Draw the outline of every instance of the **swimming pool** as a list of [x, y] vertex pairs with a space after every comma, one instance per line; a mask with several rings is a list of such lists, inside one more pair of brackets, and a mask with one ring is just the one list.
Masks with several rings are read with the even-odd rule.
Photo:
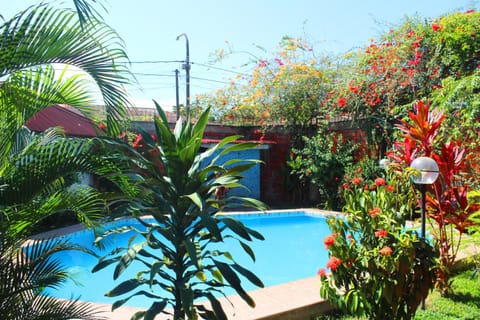
[[[256, 256], [256, 261], [252, 262], [250, 258], [236, 243], [227, 248], [239, 264], [251, 270], [264, 282], [265, 286], [270, 286], [309, 277], [315, 276], [318, 268], [325, 265], [327, 260], [327, 253], [324, 249], [323, 238], [330, 233], [329, 229], [326, 223], [326, 215], [315, 211], [302, 210], [304, 211], [275, 211], [267, 213], [254, 213], [231, 215], [240, 220], [247, 226], [259, 232], [265, 237], [265, 241], [255, 241], [251, 244]], [[106, 297], [103, 295], [121, 282], [135, 276], [137, 269], [133, 263], [114, 283], [112, 276], [114, 265], [110, 266], [105, 269], [93, 274], [90, 271], [97, 262], [97, 258], [79, 252], [69, 251], [59, 256], [63, 263], [69, 267], [69, 272], [81, 286], [73, 284], [60, 290], [50, 290], [49, 294], [56, 297], [67, 299], [80, 296], [80, 300], [110, 304], [119, 299]], [[84, 230], [66, 235], [70, 241], [91, 247], [94, 239], [93, 231]], [[128, 241], [129, 235], [118, 235], [110, 238], [104, 251], [96, 250], [101, 256], [118, 246], [123, 246]], [[126, 305], [148, 308], [151, 302], [144, 298], [132, 298]], [[139, 223], [134, 220], [123, 220], [112, 223], [111, 228], [131, 223]], [[258, 288], [246, 281], [241, 281], [246, 291]], [[225, 293], [234, 294], [234, 290]]]

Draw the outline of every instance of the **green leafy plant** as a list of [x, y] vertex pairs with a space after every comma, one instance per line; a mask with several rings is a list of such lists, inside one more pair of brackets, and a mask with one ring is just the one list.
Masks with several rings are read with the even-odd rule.
[[320, 129], [313, 138], [303, 137], [305, 145], [303, 149], [292, 149], [291, 158], [287, 163], [291, 169], [291, 173], [297, 176], [300, 180], [307, 184], [311, 182], [317, 187], [324, 200], [324, 208], [333, 209], [339, 209], [339, 188], [342, 182], [343, 177], [347, 168], [352, 165], [354, 160], [353, 155], [356, 145], [344, 139], [342, 134], [332, 132], [328, 132], [324, 129]]
[[[217, 188], [234, 188], [240, 186], [241, 174], [259, 163], [253, 160], [233, 159], [221, 164], [222, 156], [234, 151], [248, 150], [256, 145], [251, 143], [235, 143], [239, 136], [227, 137], [216, 145], [204, 151], [200, 149], [209, 114], [208, 108], [192, 125], [191, 119], [179, 120], [171, 133], [166, 116], [162, 109], [157, 105], [159, 117], [154, 119], [156, 134], [152, 136], [144, 132], [139, 134], [133, 143], [132, 158], [141, 177], [138, 185], [141, 189], [142, 198], [137, 199], [131, 204], [134, 214], [152, 215], [153, 221], [138, 219], [143, 226], [144, 230], [128, 227], [107, 231], [102, 238], [114, 233], [133, 231], [136, 237], [142, 238], [141, 242], [131, 242], [127, 248], [117, 248], [113, 253], [102, 258], [94, 268], [94, 272], [104, 268], [108, 265], [115, 264], [114, 279], [118, 278], [136, 260], [145, 268], [138, 270], [136, 277], [122, 282], [108, 292], [106, 296], [119, 297], [128, 293], [113, 304], [114, 310], [134, 296], [143, 296], [152, 300], [150, 309], [135, 314], [132, 319], [153, 319], [157, 314], [170, 312], [167, 308], [172, 307], [173, 319], [196, 319], [200, 317], [207, 319], [227, 319], [218, 297], [224, 295], [222, 288], [231, 287], [251, 306], [255, 306], [254, 301], [243, 288], [239, 275], [262, 288], [264, 284], [251, 272], [237, 263], [228, 250], [221, 249], [221, 243], [228, 239], [237, 241], [251, 258], [255, 259], [254, 253], [247, 242], [257, 239], [262, 240], [262, 236], [231, 217], [218, 214], [220, 210], [245, 205], [264, 210], [265, 206], [257, 200], [229, 195], [219, 199], [214, 198]], [[203, 303], [196, 303], [201, 298], [210, 302], [211, 310]]]
[[331, 217], [327, 220], [332, 233], [324, 239], [330, 258], [326, 266], [332, 273], [327, 275], [326, 270], [322, 268], [319, 272], [321, 283], [320, 295], [345, 312], [360, 316], [365, 316], [369, 319], [411, 319], [420, 303], [428, 294], [429, 290], [434, 287], [436, 250], [424, 239], [419, 238], [417, 230], [408, 230], [405, 225], [406, 217], [404, 207], [396, 201], [399, 194], [395, 191], [394, 180], [387, 185], [384, 178], [378, 178], [371, 184], [364, 184], [361, 178], [355, 178], [345, 189], [345, 198], [344, 217]]

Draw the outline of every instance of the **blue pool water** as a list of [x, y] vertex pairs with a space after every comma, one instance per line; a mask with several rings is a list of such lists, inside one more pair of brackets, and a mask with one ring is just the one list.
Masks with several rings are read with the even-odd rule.
[[[227, 243], [222, 249], [230, 251], [232, 255], [238, 263], [254, 272], [264, 283], [266, 287], [308, 277], [315, 276], [318, 269], [326, 264], [327, 258], [327, 253], [324, 249], [323, 238], [330, 233], [325, 216], [320, 214], [302, 211], [261, 214], [233, 215], [247, 226], [259, 232], [265, 237], [265, 241], [256, 240], [250, 244], [256, 255], [256, 262], [252, 262], [250, 258], [240, 247], [236, 241]], [[64, 252], [60, 257], [63, 263], [69, 267], [69, 273], [73, 275], [77, 283], [59, 290], [49, 291], [52, 296], [63, 298], [80, 297], [80, 300], [111, 304], [120, 298], [112, 298], [103, 295], [123, 281], [134, 277], [139, 268], [135, 268], [135, 262], [114, 282], [112, 277], [114, 265], [93, 274], [90, 271], [97, 262], [97, 258], [78, 252]], [[94, 236], [92, 231], [86, 230], [67, 235], [72, 242], [92, 247]], [[131, 235], [118, 235], [110, 238], [107, 243], [108, 247], [103, 251], [96, 250], [101, 256], [118, 246], [124, 246]], [[126, 305], [138, 307], [149, 307], [151, 302], [144, 298], [132, 298]], [[242, 284], [246, 290], [252, 290], [257, 288], [246, 280]], [[116, 222], [117, 226], [128, 222]], [[233, 291], [225, 293], [233, 294]]]

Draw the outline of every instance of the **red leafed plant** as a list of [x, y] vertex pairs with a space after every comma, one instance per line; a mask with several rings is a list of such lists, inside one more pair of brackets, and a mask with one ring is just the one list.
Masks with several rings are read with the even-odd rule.
[[[433, 158], [439, 166], [439, 177], [435, 183], [427, 189], [428, 193], [426, 198], [427, 202], [426, 207], [431, 227], [431, 233], [438, 247], [440, 254], [439, 265], [437, 269], [437, 281], [436, 286], [443, 295], [447, 295], [450, 290], [449, 278], [457, 255], [463, 235], [473, 222], [468, 218], [480, 208], [479, 204], [468, 203], [467, 198], [468, 187], [464, 182], [466, 172], [465, 159], [465, 150], [458, 141], [447, 141], [448, 137], [441, 136], [439, 129], [446, 115], [435, 109], [430, 110], [430, 103], [420, 101], [413, 104], [413, 112], [409, 112], [409, 119], [400, 121], [397, 126], [403, 133], [403, 141], [394, 142], [394, 150], [388, 155], [395, 163], [394, 168], [405, 170], [416, 157], [425, 156]], [[454, 230], [458, 231], [459, 236], [455, 236]]]
[[431, 156], [431, 153], [434, 152], [435, 145], [435, 141], [438, 137], [438, 130], [445, 117], [443, 113], [436, 110], [430, 111], [430, 102], [424, 103], [423, 101], [419, 101], [413, 104], [414, 111], [409, 113], [410, 122], [400, 120], [400, 124], [396, 126], [399, 129], [404, 132], [405, 138], [409, 138], [409, 140], [416, 143], [417, 152], [421, 152], [425, 156]]

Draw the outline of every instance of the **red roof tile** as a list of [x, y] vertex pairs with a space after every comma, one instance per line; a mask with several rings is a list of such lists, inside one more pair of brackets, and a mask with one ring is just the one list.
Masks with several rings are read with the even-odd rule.
[[67, 135], [75, 136], [92, 137], [97, 136], [96, 126], [86, 117], [79, 111], [73, 107], [65, 105], [60, 105], [56, 104], [48, 107], [40, 111], [26, 122], [26, 126], [32, 131], [41, 132], [52, 127], [62, 127]]

